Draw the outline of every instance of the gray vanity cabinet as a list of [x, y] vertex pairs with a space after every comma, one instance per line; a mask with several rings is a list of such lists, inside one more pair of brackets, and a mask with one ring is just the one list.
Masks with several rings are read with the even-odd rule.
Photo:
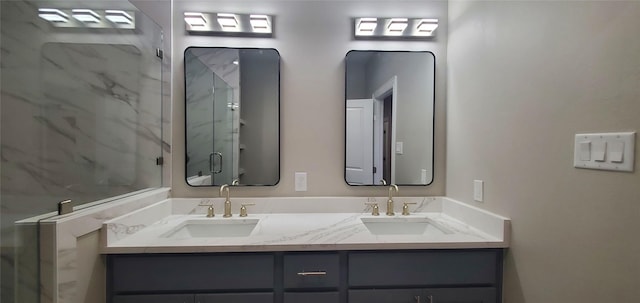
[[306, 303], [501, 303], [503, 249], [436, 249], [429, 250], [326, 251], [312, 252], [196, 253], [192, 254], [116, 254], [107, 256], [107, 303]]

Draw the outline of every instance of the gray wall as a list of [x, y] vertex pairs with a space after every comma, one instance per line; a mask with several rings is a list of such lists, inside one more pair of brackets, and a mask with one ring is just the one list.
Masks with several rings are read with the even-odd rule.
[[[297, 196], [301, 195], [320, 196], [378, 196], [386, 193], [382, 188], [350, 187], [344, 182], [344, 56], [351, 49], [406, 50], [429, 50], [434, 52], [438, 62], [446, 62], [447, 26], [447, 2], [441, 1], [257, 1], [198, 1], [176, 0], [174, 4], [174, 54], [181, 54], [187, 46], [211, 46], [276, 48], [282, 56], [281, 85], [281, 182], [274, 187], [235, 188], [232, 195], [241, 196]], [[183, 11], [235, 12], [240, 13], [263, 13], [276, 15], [276, 26], [275, 39], [201, 36], [192, 36], [184, 33]], [[437, 38], [429, 41], [356, 41], [352, 39], [351, 16], [427, 16], [441, 19]], [[217, 194], [210, 188], [190, 188], [184, 181], [184, 89], [182, 68], [183, 59], [174, 60], [173, 88], [174, 120], [173, 195], [179, 197], [209, 197]], [[436, 96], [435, 181], [430, 187], [402, 187], [399, 195], [444, 195], [445, 118], [444, 107], [445, 68], [437, 69], [436, 82]], [[294, 192], [294, 175], [295, 171], [306, 171], [308, 175], [308, 192]]]
[[504, 302], [515, 303], [618, 302], [631, 303], [640, 301], [640, 166], [637, 140], [635, 172], [625, 173], [577, 169], [572, 166], [575, 133], [640, 130], [640, 1], [571, 1], [563, 2], [541, 1], [451, 1], [449, 5], [450, 31], [448, 53], [447, 195], [463, 201], [473, 201], [473, 179], [484, 179], [485, 202], [472, 204], [512, 218], [512, 245], [506, 254]]

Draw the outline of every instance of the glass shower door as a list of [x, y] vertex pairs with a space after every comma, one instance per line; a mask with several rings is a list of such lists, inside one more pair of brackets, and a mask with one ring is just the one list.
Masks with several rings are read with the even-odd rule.
[[238, 104], [234, 103], [233, 92], [232, 87], [225, 82], [217, 75], [213, 72], [213, 122], [213, 141], [212, 152], [210, 156], [212, 179], [212, 185], [231, 184], [237, 175], [234, 169], [235, 150], [234, 147], [234, 132], [238, 131], [235, 126], [236, 122], [234, 118], [235, 112], [240, 110]]

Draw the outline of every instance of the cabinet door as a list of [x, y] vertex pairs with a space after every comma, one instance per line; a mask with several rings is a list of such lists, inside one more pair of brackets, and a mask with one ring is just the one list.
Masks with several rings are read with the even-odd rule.
[[273, 293], [227, 293], [225, 294], [199, 294], [195, 296], [195, 302], [198, 303], [274, 303], [274, 297]]
[[423, 289], [369, 289], [365, 290], [349, 290], [348, 299], [348, 303], [421, 303], [429, 303], [431, 302], [419, 301], [423, 293]]
[[498, 303], [497, 300], [496, 288], [488, 287], [484, 287], [482, 288], [450, 288], [428, 289], [424, 290], [420, 303]]
[[113, 297], [113, 303], [194, 303], [194, 295], [186, 295], [168, 294], [163, 295], [121, 295]]

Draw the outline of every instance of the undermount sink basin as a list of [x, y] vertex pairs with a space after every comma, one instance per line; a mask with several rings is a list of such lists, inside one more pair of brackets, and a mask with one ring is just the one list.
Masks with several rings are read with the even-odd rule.
[[186, 238], [191, 237], [195, 238], [214, 237], [242, 237], [249, 236], [259, 221], [259, 219], [251, 218], [235, 219], [237, 218], [205, 218], [201, 219], [195, 219], [187, 220], [162, 236], [166, 238]]
[[368, 217], [360, 219], [372, 235], [420, 235], [428, 233], [445, 234], [451, 234], [452, 232], [439, 224], [428, 218], [422, 217]]

